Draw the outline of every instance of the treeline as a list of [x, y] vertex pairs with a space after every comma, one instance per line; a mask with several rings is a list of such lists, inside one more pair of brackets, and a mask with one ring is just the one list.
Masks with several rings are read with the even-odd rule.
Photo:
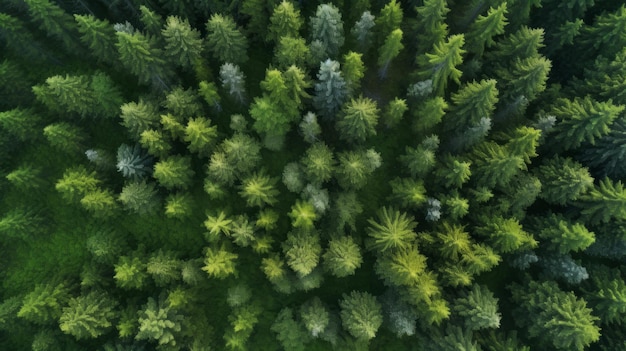
[[9, 350], [385, 350], [466, 351], [551, 350], [626, 350], [623, 324], [626, 320], [626, 190], [622, 182], [626, 174], [626, 6], [615, 1], [545, 0], [411, 0], [338, 0], [329, 2], [260, 0], [216, 1], [188, 0], [7, 0], [0, 4], [0, 203], [0, 347]]

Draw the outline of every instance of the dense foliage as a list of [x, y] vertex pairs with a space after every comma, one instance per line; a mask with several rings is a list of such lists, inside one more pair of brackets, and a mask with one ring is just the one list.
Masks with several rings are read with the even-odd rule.
[[626, 5], [613, 0], [330, 0], [326, 2], [279, 0], [1, 0], [0, 7], [0, 350], [190, 350], [447, 350], [502, 351], [509, 350], [626, 351], [626, 48]]

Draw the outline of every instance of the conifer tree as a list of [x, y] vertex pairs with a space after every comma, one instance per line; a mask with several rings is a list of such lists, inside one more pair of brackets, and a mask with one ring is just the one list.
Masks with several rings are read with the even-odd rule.
[[161, 32], [165, 42], [164, 50], [164, 54], [172, 60], [176, 64], [182, 67], [191, 67], [201, 56], [203, 48], [200, 34], [197, 30], [192, 28], [187, 20], [182, 20], [178, 17], [174, 16], [169, 16], [166, 21], [165, 27]]
[[392, 190], [391, 198], [399, 203], [400, 206], [407, 208], [416, 208], [418, 207], [427, 201], [426, 190], [423, 185], [423, 181], [410, 178], [394, 178], [390, 183]]
[[207, 33], [207, 47], [215, 59], [223, 63], [231, 63], [238, 64], [246, 61], [248, 44], [246, 37], [237, 29], [236, 24], [230, 16], [223, 16], [219, 14], [213, 14], [206, 24]]
[[42, 178], [41, 169], [32, 165], [28, 164], [23, 164], [6, 175], [5, 178], [15, 187], [21, 190], [29, 191], [30, 190], [34, 190], [40, 188], [45, 184], [45, 180]]
[[400, 3], [395, 0], [391, 0], [382, 8], [380, 13], [376, 20], [377, 29], [379, 33], [380, 43], [383, 38], [389, 38], [391, 35], [391, 33], [399, 28], [402, 22], [403, 18], [403, 11]]
[[182, 188], [184, 189], [190, 186], [194, 172], [191, 168], [191, 162], [190, 158], [177, 155], [170, 156], [155, 163], [153, 176], [158, 181], [160, 185], [168, 189], [177, 188]]
[[36, 137], [40, 131], [40, 125], [41, 118], [35, 111], [31, 109], [16, 108], [14, 109], [0, 112], [0, 126], [5, 131], [16, 137], [20, 140], [23, 141]]
[[270, 24], [268, 28], [268, 34], [267, 36], [268, 40], [277, 43], [281, 40], [282, 37], [290, 37], [295, 38], [299, 37], [299, 31], [303, 23], [302, 19], [300, 17], [300, 11], [294, 8], [293, 3], [283, 0], [279, 5], [275, 7], [272, 15], [270, 18]]
[[135, 337], [136, 340], [144, 340], [155, 341], [162, 347], [174, 347], [178, 344], [175, 338], [177, 334], [182, 328], [181, 324], [184, 319], [184, 315], [180, 314], [166, 302], [162, 301], [157, 302], [150, 296], [147, 302], [139, 312], [138, 317], [139, 326], [137, 335]]
[[584, 297], [589, 303], [593, 310], [599, 317], [602, 325], [622, 324], [626, 319], [626, 285], [621, 277], [621, 269], [609, 268], [603, 265], [592, 266], [590, 277], [590, 281], [583, 283], [584, 287], [582, 288], [585, 293]]
[[136, 144], [132, 147], [123, 143], [117, 150], [117, 162], [116, 167], [118, 172], [122, 173], [125, 178], [129, 178], [135, 180], [141, 179], [150, 174], [152, 170], [152, 158], [148, 155]]
[[383, 321], [382, 314], [382, 307], [375, 297], [366, 292], [353, 291], [349, 294], [344, 294], [340, 303], [342, 324], [347, 331], [353, 336], [358, 339], [368, 340], [374, 338]]
[[530, 101], [535, 99], [539, 93], [545, 90], [549, 72], [550, 72], [552, 65], [551, 61], [541, 56], [535, 56], [524, 59], [515, 60], [511, 67], [498, 71], [499, 76], [506, 82], [503, 96], [508, 99], [514, 99], [520, 96], [527, 98]]
[[30, 30], [27, 29], [25, 23], [18, 18], [5, 13], [0, 13], [0, 36], [3, 38], [3, 42], [8, 52], [12, 52], [20, 57], [28, 58], [36, 61], [39, 60], [52, 58], [50, 54], [43, 49], [39, 43], [35, 40], [33, 35]]
[[600, 329], [596, 324], [599, 318], [591, 314], [592, 310], [588, 308], [585, 300], [576, 297], [573, 292], [563, 292], [554, 281], [539, 282], [531, 280], [526, 285], [512, 284], [511, 289], [514, 303], [518, 304], [517, 313], [520, 313], [519, 323], [528, 327], [529, 336], [537, 338], [544, 347], [554, 348], [560, 350], [583, 350], [592, 343], [598, 340], [600, 336]]
[[238, 66], [231, 63], [224, 63], [220, 68], [220, 77], [222, 84], [222, 86], [228, 90], [230, 95], [234, 97], [239, 103], [243, 103], [245, 100], [245, 77], [243, 73]]
[[71, 51], [77, 48], [76, 43], [78, 38], [76, 24], [71, 16], [65, 12], [62, 8], [48, 0], [25, 0], [29, 14], [33, 20], [40, 23], [40, 27], [46, 32], [49, 37], [54, 37], [62, 42], [67, 50]]
[[352, 143], [362, 142], [371, 136], [376, 135], [376, 128], [380, 112], [376, 104], [372, 99], [360, 97], [356, 99], [351, 99], [344, 107], [342, 112], [337, 120], [336, 127], [340, 134], [340, 138]]
[[35, 211], [24, 208], [15, 208], [5, 213], [3, 217], [0, 220], [0, 234], [10, 238], [17, 238], [27, 240], [35, 238], [37, 234], [41, 233], [43, 229], [44, 218], [38, 215]]
[[549, 214], [551, 215], [534, 218], [534, 226], [538, 236], [542, 239], [542, 243], [548, 249], [565, 255], [571, 251], [580, 251], [585, 249], [595, 242], [595, 234], [587, 229], [582, 223], [574, 222], [559, 214]]
[[310, 33], [311, 41], [319, 40], [322, 44], [326, 56], [330, 59], [335, 59], [344, 43], [344, 35], [342, 18], [338, 8], [331, 4], [320, 4], [316, 10], [315, 16], [310, 18]]
[[502, 253], [508, 253], [520, 249], [528, 249], [535, 248], [538, 244], [532, 236], [524, 230], [518, 220], [511, 218], [505, 218], [498, 216], [483, 219], [484, 225], [475, 228], [476, 233], [487, 238], [487, 241], [491, 247]]
[[150, 256], [146, 264], [146, 271], [152, 278], [157, 286], [161, 287], [166, 286], [180, 279], [180, 268], [181, 262], [176, 258], [174, 253], [167, 251], [159, 250]]
[[299, 131], [303, 138], [305, 142], [312, 144], [319, 141], [319, 136], [322, 131], [320, 126], [317, 120], [317, 116], [312, 112], [309, 112], [304, 115], [300, 124], [299, 125]]
[[490, 328], [500, 328], [501, 315], [498, 311], [498, 299], [494, 297], [492, 292], [486, 286], [474, 284], [471, 290], [463, 293], [462, 297], [455, 300], [453, 310], [464, 319], [465, 329], [476, 330]]
[[320, 337], [321, 335], [328, 326], [330, 321], [329, 313], [326, 308], [318, 297], [314, 297], [314, 298], [304, 303], [300, 309], [300, 315], [304, 325], [310, 334], [315, 338]]
[[309, 339], [308, 334], [303, 326], [294, 320], [293, 312], [290, 308], [286, 307], [280, 311], [270, 329], [277, 334], [277, 338], [278, 340], [285, 350], [301, 351], [305, 351], [305, 345]]
[[419, 253], [416, 246], [413, 245], [406, 248], [398, 249], [383, 255], [379, 255], [375, 266], [375, 270], [379, 277], [384, 281], [386, 285], [391, 287], [410, 286], [418, 285], [423, 276], [426, 274], [426, 257]]
[[142, 132], [139, 139], [139, 143], [149, 154], [153, 156], [162, 158], [167, 156], [171, 150], [172, 146], [168, 137], [164, 133], [159, 130], [147, 129]]
[[277, 202], [276, 196], [280, 193], [275, 188], [278, 178], [272, 178], [262, 172], [260, 173], [254, 173], [242, 181], [240, 195], [246, 200], [246, 204], [251, 207], [254, 206], [263, 207], [266, 205], [272, 205]]
[[279, 68], [285, 68], [294, 65], [301, 67], [309, 67], [312, 63], [310, 50], [303, 38], [299, 36], [295, 37], [283, 36], [279, 38], [275, 48], [275, 60]]
[[379, 75], [381, 78], [385, 78], [390, 64], [392, 60], [398, 56], [400, 52], [404, 47], [402, 43], [403, 32], [399, 29], [395, 29], [385, 38], [384, 44], [380, 47], [378, 60], [379, 70]]
[[211, 247], [206, 248], [205, 253], [204, 265], [202, 268], [211, 278], [223, 279], [231, 275], [237, 274], [236, 267], [236, 261], [239, 255], [229, 251], [225, 246], [213, 248]]
[[396, 97], [388, 103], [383, 112], [382, 116], [384, 123], [387, 128], [392, 128], [397, 126], [401, 121], [403, 117], [409, 108], [405, 99], [401, 99]]
[[513, 155], [504, 147], [492, 142], [485, 142], [474, 148], [472, 162], [476, 167], [473, 172], [476, 180], [481, 186], [489, 187], [493, 187], [497, 185], [504, 186], [521, 170], [525, 170], [526, 166], [524, 162], [524, 157]]
[[417, 41], [419, 45], [418, 53], [425, 53], [431, 50], [438, 43], [442, 42], [448, 34], [448, 28], [445, 22], [446, 16], [450, 10], [447, 6], [447, 0], [425, 0], [422, 6], [416, 7], [417, 17], [418, 22], [417, 27]]
[[144, 287], [147, 281], [148, 277], [146, 270], [146, 264], [138, 254], [135, 253], [130, 256], [121, 256], [118, 261], [118, 263], [114, 265], [114, 271], [115, 273], [114, 278], [117, 286], [123, 289], [140, 289]]
[[62, 283], [57, 285], [47, 284], [37, 284], [34, 289], [24, 296], [21, 307], [17, 313], [17, 317], [39, 325], [49, 325], [55, 323], [62, 314], [62, 309], [66, 304], [70, 297], [68, 287]]
[[435, 153], [438, 147], [438, 138], [435, 136], [434, 138], [430, 138], [435, 142], [423, 142], [415, 148], [409, 147], [405, 147], [405, 154], [401, 155], [398, 159], [408, 170], [412, 177], [422, 177], [429, 173], [436, 164]]
[[137, 137], [144, 131], [156, 127], [159, 121], [158, 107], [152, 103], [141, 99], [137, 102], [132, 102], [126, 103], [121, 106], [121, 111], [122, 125], [128, 129], [130, 133]]
[[358, 21], [356, 22], [351, 30], [351, 33], [356, 40], [358, 44], [359, 48], [361, 52], [367, 52], [372, 40], [372, 29], [375, 25], [375, 17], [368, 11], [364, 11]]
[[517, 60], [522, 61], [531, 58], [539, 58], [539, 50], [545, 46], [543, 43], [545, 31], [541, 28], [530, 28], [526, 26], [522, 26], [521, 28], [500, 40], [493, 50], [485, 55], [495, 63], [496, 67], [502, 67], [503, 63], [511, 62], [511, 60]]
[[164, 89], [168, 87], [166, 80], [169, 73], [166, 66], [162, 51], [157, 46], [154, 39], [147, 37], [139, 32], [130, 33], [122, 31], [117, 31], [117, 41], [116, 45], [120, 60], [123, 66], [139, 79], [139, 83], [151, 83]]
[[118, 208], [118, 204], [115, 200], [114, 194], [108, 189], [97, 189], [86, 193], [80, 201], [81, 205], [95, 217], [100, 218], [107, 218], [113, 216]]
[[449, 188], [461, 188], [470, 178], [472, 173], [471, 170], [471, 162], [467, 161], [461, 161], [461, 159], [448, 155], [447, 155], [441, 158], [442, 165], [436, 171], [437, 179], [445, 186]]
[[549, 203], [564, 205], [578, 199], [580, 195], [584, 194], [593, 187], [594, 180], [589, 173], [588, 169], [570, 158], [557, 157], [545, 160], [543, 164], [537, 169], [537, 173], [542, 183], [542, 191], [539, 196]]
[[338, 160], [338, 164], [335, 171], [335, 176], [340, 186], [345, 190], [357, 190], [363, 188], [367, 183], [371, 175], [377, 168], [381, 166], [382, 161], [379, 153], [372, 149], [367, 150], [347, 151], [339, 153], [337, 158]]
[[589, 275], [585, 267], [581, 266], [579, 262], [577, 262], [569, 255], [549, 255], [551, 256], [542, 257], [538, 264], [543, 268], [542, 272], [545, 278], [555, 281], [562, 281], [570, 285], [578, 285], [584, 280], [588, 279]]
[[111, 63], [117, 62], [116, 47], [116, 37], [114, 27], [105, 19], [98, 19], [91, 15], [84, 15], [74, 14], [74, 18], [77, 24], [77, 28], [81, 35], [80, 39], [84, 45], [88, 46], [92, 55], [102, 62]]
[[315, 94], [313, 99], [313, 103], [317, 110], [327, 119], [332, 119], [345, 100], [348, 94], [346, 83], [340, 70], [340, 66], [338, 62], [329, 59], [320, 63], [320, 68], [317, 77], [319, 82], [315, 84]]
[[445, 112], [448, 108], [448, 103], [441, 97], [435, 97], [425, 101], [413, 110], [412, 114], [415, 121], [412, 128], [420, 132], [424, 132], [429, 130], [441, 122], [445, 114]]
[[212, 125], [209, 119], [201, 117], [189, 119], [186, 127], [184, 141], [189, 143], [188, 147], [191, 152], [197, 153], [201, 156], [208, 156], [212, 145], [217, 137], [217, 127]]
[[418, 64], [421, 68], [418, 72], [420, 78], [427, 79], [432, 79], [433, 83], [434, 91], [436, 95], [442, 95], [447, 85], [449, 78], [459, 84], [462, 73], [457, 67], [464, 61], [462, 56], [466, 51], [462, 48], [465, 41], [463, 33], [449, 36], [445, 42], [436, 43], [433, 48], [433, 51], [418, 57]]
[[335, 276], [340, 278], [354, 274], [355, 270], [361, 266], [362, 258], [359, 247], [355, 242], [353, 238], [349, 236], [343, 236], [338, 238], [334, 238], [329, 241], [327, 249], [323, 255], [325, 269]]
[[115, 310], [117, 302], [104, 294], [96, 292], [89, 293], [69, 300], [68, 306], [63, 308], [63, 312], [59, 319], [59, 326], [62, 331], [73, 336], [79, 340], [83, 339], [96, 338], [106, 333], [112, 325], [112, 320], [116, 318], [117, 314]]
[[84, 166], [78, 166], [65, 170], [62, 178], [55, 183], [55, 188], [67, 202], [77, 202], [88, 193], [97, 190], [98, 185], [100, 184], [100, 180], [96, 178], [96, 173], [92, 171], [90, 173]]
[[314, 222], [317, 218], [317, 214], [313, 205], [308, 201], [304, 201], [298, 200], [291, 208], [291, 210], [288, 215], [292, 221], [292, 226], [295, 228], [301, 228], [304, 230], [308, 230], [313, 228]]
[[626, 28], [626, 6], [622, 6], [613, 12], [604, 13], [598, 16], [594, 24], [587, 29], [585, 41], [595, 49], [599, 49], [601, 55], [607, 57], [612, 57], [622, 48], [626, 45], [626, 39], [621, 33], [621, 29]]
[[501, 5], [495, 8], [491, 7], [486, 16], [479, 15], [477, 19], [472, 23], [467, 33], [467, 43], [466, 47], [469, 52], [474, 53], [480, 56], [483, 54], [485, 47], [492, 47], [495, 43], [493, 37], [504, 33], [504, 28], [507, 24], [507, 20], [505, 16], [507, 13], [507, 3], [502, 3]]
[[51, 146], [67, 154], [80, 153], [83, 149], [86, 137], [82, 129], [76, 126], [66, 122], [59, 122], [57, 123], [51, 124], [43, 128], [43, 134], [49, 142]]
[[154, 37], [158, 37], [164, 25], [163, 17], [143, 4], [139, 6], [140, 14], [139, 19], [144, 27], [144, 31], [149, 35]]
[[133, 181], [126, 184], [123, 188], [119, 196], [119, 200], [128, 211], [141, 215], [147, 215], [155, 213], [160, 206], [160, 201], [158, 197], [156, 187], [154, 183]]
[[599, 183], [586, 194], [580, 196], [576, 205], [582, 208], [581, 213], [585, 221], [591, 224], [602, 223], [606, 223], [613, 219], [626, 219], [626, 190], [620, 181], [614, 181], [608, 178], [599, 181]]
[[314, 268], [318, 265], [322, 248], [321, 248], [319, 236], [315, 231], [309, 231], [304, 228], [289, 232], [286, 239], [282, 245], [283, 250], [288, 264], [301, 278], [306, 276], [312, 272]]
[[377, 220], [372, 219], [368, 219], [369, 225], [367, 229], [368, 236], [372, 237], [369, 248], [382, 252], [393, 249], [408, 248], [417, 235], [413, 230], [417, 224], [411, 216], [398, 210], [392, 208], [382, 207], [377, 213]]
[[462, 87], [455, 93], [451, 94], [451, 99], [454, 104], [450, 115], [449, 124], [455, 128], [466, 128], [476, 124], [484, 117], [490, 117], [495, 109], [496, 104], [498, 101], [498, 91], [495, 78], [487, 80], [482, 80], [478, 82], [474, 81], [468, 83]]

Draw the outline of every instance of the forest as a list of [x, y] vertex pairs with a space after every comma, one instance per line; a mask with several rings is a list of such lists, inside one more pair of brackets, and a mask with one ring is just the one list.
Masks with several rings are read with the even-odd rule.
[[0, 11], [0, 349], [10, 351], [283, 351], [551, 351], [626, 351], [626, 4], [610, 0], [1, 0]]

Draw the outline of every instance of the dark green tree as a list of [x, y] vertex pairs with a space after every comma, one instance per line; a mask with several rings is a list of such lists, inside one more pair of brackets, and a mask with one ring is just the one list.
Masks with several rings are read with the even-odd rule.
[[277, 334], [277, 339], [285, 350], [304, 351], [309, 338], [306, 330], [302, 325], [294, 320], [293, 312], [291, 308], [284, 307], [278, 314], [271, 327], [272, 331]]
[[336, 61], [328, 60], [320, 63], [320, 67], [317, 76], [319, 82], [315, 84], [315, 94], [313, 99], [313, 103], [317, 110], [327, 119], [332, 119], [341, 107], [347, 96], [348, 90], [344, 79], [340, 70], [340, 64]]
[[112, 320], [116, 319], [117, 313], [116, 309], [117, 302], [103, 293], [95, 292], [91, 292], [69, 300], [68, 306], [63, 308], [63, 312], [59, 319], [59, 326], [62, 331], [73, 336], [79, 340], [83, 339], [96, 338], [106, 333], [112, 326]]
[[372, 41], [372, 29], [375, 25], [375, 18], [369, 11], [365, 11], [354, 25], [351, 30], [351, 34], [356, 40], [360, 50], [363, 52], [366, 52], [370, 45]]
[[450, 10], [447, 6], [447, 0], [425, 0], [422, 6], [416, 7], [417, 17], [417, 41], [419, 45], [418, 53], [425, 53], [433, 49], [436, 44], [442, 42], [448, 34], [448, 27], [445, 22], [446, 16]]
[[67, 14], [62, 8], [48, 0], [25, 0], [28, 10], [30, 16], [34, 21], [39, 23], [41, 29], [45, 31], [47, 35], [56, 39], [62, 42], [67, 50], [71, 51], [77, 49], [77, 41], [78, 39], [77, 26], [71, 15]]
[[147, 215], [154, 214], [160, 207], [161, 203], [154, 183], [144, 181], [140, 182], [134, 181], [126, 184], [119, 195], [119, 200], [126, 209], [133, 213], [141, 215]]
[[470, 26], [466, 35], [467, 39], [467, 43], [466, 48], [468, 52], [474, 53], [480, 56], [483, 54], [485, 47], [492, 47], [495, 43], [493, 37], [504, 33], [504, 28], [507, 24], [507, 20], [505, 16], [507, 13], [507, 3], [503, 3], [496, 8], [491, 7], [486, 16], [479, 15], [476, 19]]
[[494, 297], [492, 292], [486, 286], [473, 284], [471, 291], [465, 291], [461, 297], [455, 300], [453, 309], [457, 314], [463, 318], [464, 322], [465, 328], [471, 330], [477, 330], [489, 328], [496, 329], [500, 327], [501, 315], [498, 311], [498, 299]]
[[495, 79], [483, 80], [470, 82], [463, 86], [455, 93], [451, 94], [451, 99], [454, 104], [449, 115], [449, 117], [446, 121], [451, 127], [458, 128], [467, 128], [476, 124], [484, 117], [491, 117], [498, 101], [498, 92]]
[[436, 43], [433, 48], [433, 51], [418, 57], [417, 61], [420, 68], [418, 72], [419, 77], [423, 79], [432, 79], [435, 94], [442, 95], [447, 86], [448, 80], [451, 79], [459, 84], [462, 73], [457, 67], [464, 61], [462, 56], [466, 51], [462, 48], [465, 41], [463, 34], [450, 35], [445, 42]]
[[353, 272], [361, 266], [362, 258], [359, 247], [355, 242], [353, 238], [349, 236], [341, 236], [343, 237], [333, 238], [328, 243], [328, 247], [323, 255], [325, 269], [335, 276], [340, 278], [355, 274]]
[[172, 60], [176, 64], [182, 67], [191, 67], [195, 62], [201, 58], [203, 47], [202, 39], [200, 37], [200, 32], [192, 28], [187, 20], [182, 20], [178, 17], [174, 16], [168, 16], [165, 26], [161, 32], [165, 42], [164, 50], [164, 54]]
[[236, 24], [230, 16], [224, 16], [220, 14], [213, 14], [206, 24], [207, 33], [207, 46], [213, 57], [223, 63], [231, 63], [238, 64], [246, 61], [248, 57], [247, 54], [248, 43], [246, 38], [238, 29]]
[[115, 30], [110, 22], [105, 19], [99, 19], [91, 15], [84, 15], [74, 14], [74, 18], [77, 24], [77, 28], [81, 35], [80, 39], [83, 44], [89, 47], [91, 54], [100, 61], [108, 63], [116, 63], [118, 58], [116, 54], [116, 40]]
[[47, 284], [37, 284], [34, 289], [27, 294], [24, 298], [21, 307], [17, 313], [18, 317], [39, 325], [47, 325], [54, 324], [62, 314], [62, 309], [70, 299], [68, 287], [62, 283], [57, 285]]
[[166, 81], [169, 74], [163, 54], [162, 50], [158, 48], [157, 44], [153, 38], [145, 36], [139, 32], [130, 33], [122, 31], [117, 31], [117, 41], [116, 45], [120, 60], [125, 68], [138, 78], [140, 83], [150, 83], [163, 89], [167, 89], [168, 85]]

